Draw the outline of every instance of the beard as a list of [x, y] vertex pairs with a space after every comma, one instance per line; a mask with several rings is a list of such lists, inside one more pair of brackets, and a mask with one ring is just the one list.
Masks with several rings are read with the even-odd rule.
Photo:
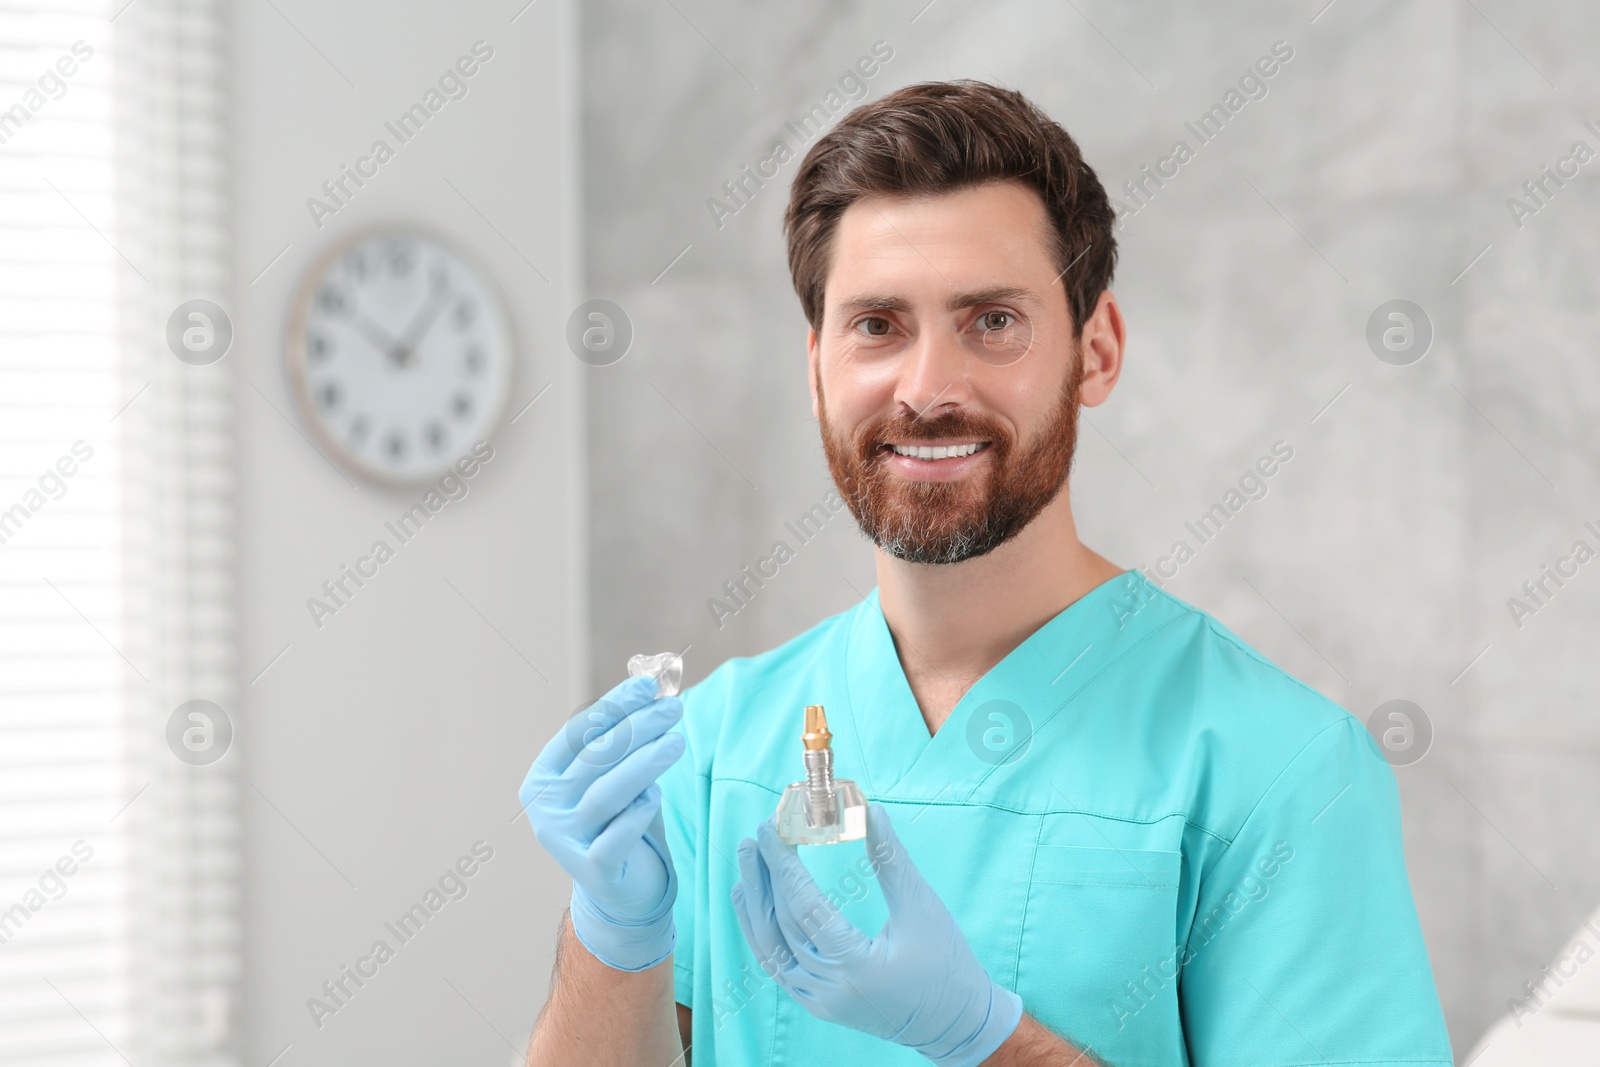
[[[985, 555], [1017, 535], [1054, 499], [1067, 480], [1074, 455], [1083, 364], [1081, 345], [1074, 345], [1072, 364], [1049, 420], [1035, 436], [1020, 444], [998, 420], [967, 411], [950, 411], [925, 421], [899, 407], [890, 415], [864, 425], [853, 436], [838, 435], [828, 420], [819, 374], [816, 382], [819, 420], [826, 459], [833, 479], [864, 535], [886, 554], [911, 563], [950, 564]], [[890, 471], [888, 441], [905, 439], [989, 442], [983, 452], [992, 453], [977, 471], [952, 481], [912, 481]]]

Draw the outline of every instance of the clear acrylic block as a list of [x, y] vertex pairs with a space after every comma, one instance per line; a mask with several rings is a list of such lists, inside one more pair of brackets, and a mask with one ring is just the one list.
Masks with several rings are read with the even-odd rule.
[[[806, 782], [794, 782], [786, 790], [777, 809], [777, 827], [780, 838], [788, 843], [814, 845], [831, 844], [861, 839], [866, 836], [867, 800], [856, 783], [847, 779], [835, 779], [832, 783], [831, 798], [821, 793], [814, 794]], [[819, 798], [814, 810], [813, 795]]]

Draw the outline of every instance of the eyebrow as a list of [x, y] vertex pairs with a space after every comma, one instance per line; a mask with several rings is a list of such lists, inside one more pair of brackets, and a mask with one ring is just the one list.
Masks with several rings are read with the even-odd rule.
[[[1030, 290], [1015, 286], [995, 286], [963, 293], [954, 294], [946, 301], [946, 310], [954, 311], [983, 304], [1009, 301], [1034, 302], [1035, 298]], [[905, 312], [911, 310], [911, 304], [903, 297], [885, 294], [864, 294], [842, 300], [834, 309], [842, 317], [847, 317], [863, 311], [880, 310]]]

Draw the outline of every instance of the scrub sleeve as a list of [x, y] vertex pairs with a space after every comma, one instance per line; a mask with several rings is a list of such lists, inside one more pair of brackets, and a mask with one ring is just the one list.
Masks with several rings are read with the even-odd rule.
[[1269, 787], [1208, 871], [1200, 890], [1179, 991], [1185, 1036], [1193, 1067], [1285, 1067], [1306, 1064], [1449, 1064], [1449, 1058], [1418, 1058], [1418, 1050], [1449, 1050], [1449, 1043], [1406, 872], [1396, 778], [1369, 733], [1354, 717], [1345, 716], [1312, 738]]

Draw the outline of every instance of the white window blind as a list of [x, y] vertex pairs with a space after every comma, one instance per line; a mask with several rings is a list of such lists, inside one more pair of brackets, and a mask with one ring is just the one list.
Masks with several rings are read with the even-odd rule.
[[205, 766], [182, 761], [167, 746], [167, 719], [184, 702], [202, 698], [223, 707], [239, 730], [233, 597], [234, 452], [231, 360], [198, 366], [179, 360], [166, 346], [166, 319], [184, 301], [202, 297], [229, 307], [224, 68], [228, 51], [216, 0], [7, 0], [0, 1], [0, 1065], [224, 1065], [238, 1062], [234, 1002], [238, 978], [237, 751]]

